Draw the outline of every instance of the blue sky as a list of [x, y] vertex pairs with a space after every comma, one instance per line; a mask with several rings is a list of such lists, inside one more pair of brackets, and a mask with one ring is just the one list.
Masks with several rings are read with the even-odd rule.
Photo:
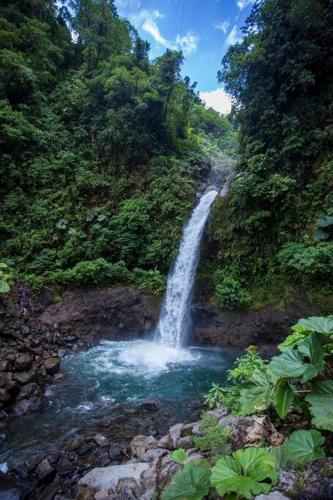
[[240, 29], [251, 9], [254, 0], [115, 0], [120, 15], [128, 18], [137, 29], [141, 36], [151, 44], [151, 58], [161, 55], [167, 47], [183, 51], [185, 58], [183, 74], [198, 82], [198, 89], [208, 104], [222, 112], [228, 112], [229, 99], [217, 81], [216, 75], [219, 68], [221, 60], [229, 45], [239, 41], [241, 36]]

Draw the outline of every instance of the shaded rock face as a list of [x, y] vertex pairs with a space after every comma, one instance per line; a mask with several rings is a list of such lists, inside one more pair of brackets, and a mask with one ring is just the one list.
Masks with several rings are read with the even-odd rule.
[[223, 312], [219, 314], [215, 314], [208, 306], [205, 306], [202, 302], [195, 307], [193, 313], [194, 319], [193, 342], [199, 345], [208, 345], [233, 348], [238, 349], [243, 349], [251, 345], [257, 345], [259, 351], [269, 355], [275, 352], [277, 344], [283, 340], [290, 330], [291, 325], [295, 324], [300, 318], [317, 314], [303, 296], [298, 300], [284, 309], [280, 309], [274, 306], [268, 306], [258, 311], [236, 312]]
[[159, 306], [159, 299], [145, 294], [141, 291], [131, 287], [121, 287], [96, 290], [77, 290], [67, 293], [61, 303], [49, 305], [38, 318], [43, 324], [69, 328], [77, 336], [97, 344], [100, 339], [124, 340], [142, 335], [153, 327], [157, 321]]

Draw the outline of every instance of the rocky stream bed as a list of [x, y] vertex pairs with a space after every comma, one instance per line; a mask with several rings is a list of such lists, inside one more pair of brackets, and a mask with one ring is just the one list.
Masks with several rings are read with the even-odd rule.
[[[189, 460], [199, 456], [190, 437], [198, 431], [198, 425], [179, 422], [196, 422], [202, 409], [201, 398], [190, 397], [183, 412], [177, 411], [177, 400], [164, 403], [152, 398], [112, 404], [98, 419], [82, 417], [59, 430], [49, 422], [45, 434], [41, 430], [38, 443], [33, 430], [44, 425], [39, 416], [48, 413], [50, 387], [66, 386], [62, 361], [66, 356], [84, 352], [104, 339], [121, 341], [146, 336], [156, 322], [159, 304], [158, 300], [137, 290], [127, 288], [69, 292], [58, 304], [52, 303], [52, 294], [44, 296], [37, 306], [26, 291], [18, 288], [16, 302], [0, 304], [0, 428], [1, 438], [5, 444], [0, 455], [0, 500], [41, 499], [65, 499], [76, 498], [80, 500], [101, 499], [147, 499], [160, 492], [178, 466], [170, 457], [170, 450], [180, 447], [189, 449]], [[201, 306], [196, 312], [197, 316], [194, 339], [197, 344], [228, 346], [242, 348], [258, 341], [258, 330], [263, 336], [267, 330], [265, 349], [269, 352], [286, 332], [286, 323], [290, 324], [303, 313], [296, 308], [283, 312], [271, 309], [267, 312], [251, 313], [243, 319], [248, 326], [247, 333], [243, 334], [244, 324], [238, 316], [230, 314], [215, 316]], [[299, 498], [333, 498], [331, 479], [320, 479], [320, 488], [314, 491], [313, 484], [322, 468], [314, 464], [309, 469], [306, 483]], [[224, 410], [217, 416], [223, 425], [227, 422], [233, 426], [233, 449], [242, 448], [244, 439], [240, 437], [239, 425], [250, 425], [252, 420], [229, 420]], [[287, 480], [289, 486], [279, 484], [277, 490], [288, 496], [295, 496], [297, 476]], [[267, 441], [276, 433], [271, 424], [266, 422], [264, 436]], [[8, 453], [9, 445], [14, 445], [16, 453]], [[331, 469], [332, 464], [328, 461], [322, 466]], [[280, 477], [289, 476], [287, 472]]]

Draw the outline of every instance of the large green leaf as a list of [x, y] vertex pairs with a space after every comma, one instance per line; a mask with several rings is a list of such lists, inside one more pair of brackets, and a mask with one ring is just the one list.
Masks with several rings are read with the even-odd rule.
[[183, 464], [183, 463], [187, 458], [187, 453], [185, 449], [181, 448], [174, 450], [170, 455], [171, 459], [175, 462], [179, 464]]
[[9, 293], [10, 291], [10, 287], [8, 283], [6, 281], [0, 280], [0, 293], [5, 294]]
[[313, 390], [305, 399], [310, 405], [310, 411], [313, 417], [312, 422], [316, 427], [327, 430], [333, 431], [333, 380], [328, 380], [316, 383]]
[[277, 387], [274, 394], [274, 406], [280, 418], [284, 418], [287, 414], [294, 400], [294, 393], [288, 382], [282, 382], [278, 383]]
[[[301, 343], [297, 347], [297, 349], [289, 349], [283, 352], [281, 355], [273, 357], [269, 366], [274, 375], [280, 379], [283, 378], [289, 378], [300, 377], [301, 381], [304, 383], [313, 378], [319, 373], [321, 372], [324, 366], [324, 359], [321, 347], [321, 340], [315, 334], [311, 334]], [[309, 362], [304, 360], [304, 357], [309, 358]]]
[[218, 493], [222, 496], [230, 494], [234, 494], [238, 497], [242, 497], [250, 499], [255, 495], [262, 493], [267, 494], [276, 483], [278, 477], [276, 460], [271, 453], [264, 449], [258, 448], [249, 448], [235, 451], [232, 456], [227, 456], [220, 458], [212, 469], [211, 480], [211, 484], [216, 488]]
[[282, 445], [282, 453], [291, 463], [298, 465], [304, 465], [312, 461], [325, 458], [325, 451], [320, 447], [324, 444], [325, 440], [319, 431], [315, 430], [300, 430], [292, 433], [288, 440]]
[[183, 469], [177, 472], [172, 479], [172, 484], [165, 489], [161, 500], [200, 500], [208, 494], [209, 488], [209, 482], [210, 472], [208, 468], [203, 465], [196, 463], [191, 463], [186, 465]]
[[333, 225], [333, 216], [327, 215], [325, 216], [318, 217], [317, 221], [316, 222], [316, 226], [319, 228], [325, 228]]
[[296, 325], [294, 326], [295, 330], [299, 329], [305, 331], [320, 333], [328, 335], [333, 333], [333, 316], [328, 316], [326, 317], [310, 317], [306, 319], [300, 319]]
[[255, 369], [249, 381], [249, 384], [241, 390], [240, 400], [241, 412], [242, 415], [248, 415], [264, 411], [268, 408], [272, 401], [273, 383], [269, 372], [267, 369], [263, 370]]

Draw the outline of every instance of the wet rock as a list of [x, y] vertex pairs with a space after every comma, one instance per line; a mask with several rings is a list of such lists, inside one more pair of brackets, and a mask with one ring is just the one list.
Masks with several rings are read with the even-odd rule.
[[40, 407], [42, 401], [40, 397], [34, 397], [30, 399], [24, 399], [17, 402], [14, 407], [14, 412], [16, 416], [20, 416], [28, 414], [28, 413], [37, 411]]
[[23, 493], [19, 486], [17, 484], [14, 479], [11, 478], [7, 475], [1, 472], [0, 473], [0, 500], [22, 500], [23, 498]]
[[188, 436], [192, 435], [193, 433], [193, 427], [198, 423], [196, 422], [192, 423], [185, 424], [181, 431], [181, 437]]
[[0, 402], [6, 402], [10, 400], [11, 398], [11, 397], [7, 389], [3, 388], [0, 388]]
[[279, 480], [277, 485], [276, 488], [278, 491], [282, 491], [285, 495], [290, 496], [289, 495], [293, 497], [296, 489], [297, 481], [297, 475], [295, 471], [294, 470], [284, 469], [280, 469], [279, 472]]
[[10, 366], [9, 362], [6, 360], [2, 360], [4, 361], [0, 361], [0, 372], [7, 371], [9, 370]]
[[18, 402], [19, 401], [25, 399], [27, 399], [33, 396], [38, 398], [41, 394], [41, 390], [37, 383], [32, 382], [21, 387], [20, 391], [17, 397]]
[[26, 353], [17, 357], [15, 363], [15, 369], [21, 371], [28, 370], [31, 368], [33, 361], [33, 359], [31, 355]]
[[144, 400], [140, 402], [140, 408], [142, 408], [151, 411], [156, 411], [159, 409], [159, 405], [153, 400]]
[[48, 460], [49, 459], [44, 459], [37, 467], [35, 472], [39, 480], [44, 482], [50, 480], [53, 475], [54, 475], [55, 471], [54, 469]]
[[139, 486], [141, 481], [141, 474], [150, 467], [148, 463], [130, 463], [122, 465], [112, 465], [108, 467], [100, 468], [95, 468], [93, 469], [79, 481], [79, 485], [88, 487], [97, 491], [116, 492], [118, 484], [120, 480], [129, 478]]
[[44, 367], [45, 367], [47, 373], [51, 375], [55, 374], [59, 370], [61, 363], [61, 358], [60, 358], [56, 356], [52, 357], [45, 359], [44, 363]]
[[66, 450], [71, 451], [72, 451], [76, 450], [85, 444], [85, 439], [82, 437], [76, 437], [68, 443], [67, 444], [65, 448]]
[[236, 425], [238, 418], [232, 415], [227, 415], [219, 420], [219, 425], [224, 428], [232, 428]]
[[266, 414], [265, 416], [247, 417], [239, 417], [235, 423], [232, 434], [231, 445], [233, 451], [239, 449], [252, 446], [260, 446], [264, 441], [273, 446], [277, 446], [283, 443], [285, 436], [277, 432], [277, 431]]
[[93, 440], [98, 446], [103, 447], [107, 447], [110, 445], [110, 441], [103, 435], [99, 433], [93, 437]]
[[21, 385], [27, 384], [36, 380], [37, 376], [36, 370], [33, 367], [31, 370], [27, 371], [20, 372], [14, 373], [13, 378], [15, 381]]
[[0, 387], [7, 388], [12, 380], [12, 373], [8, 372], [0, 372]]

